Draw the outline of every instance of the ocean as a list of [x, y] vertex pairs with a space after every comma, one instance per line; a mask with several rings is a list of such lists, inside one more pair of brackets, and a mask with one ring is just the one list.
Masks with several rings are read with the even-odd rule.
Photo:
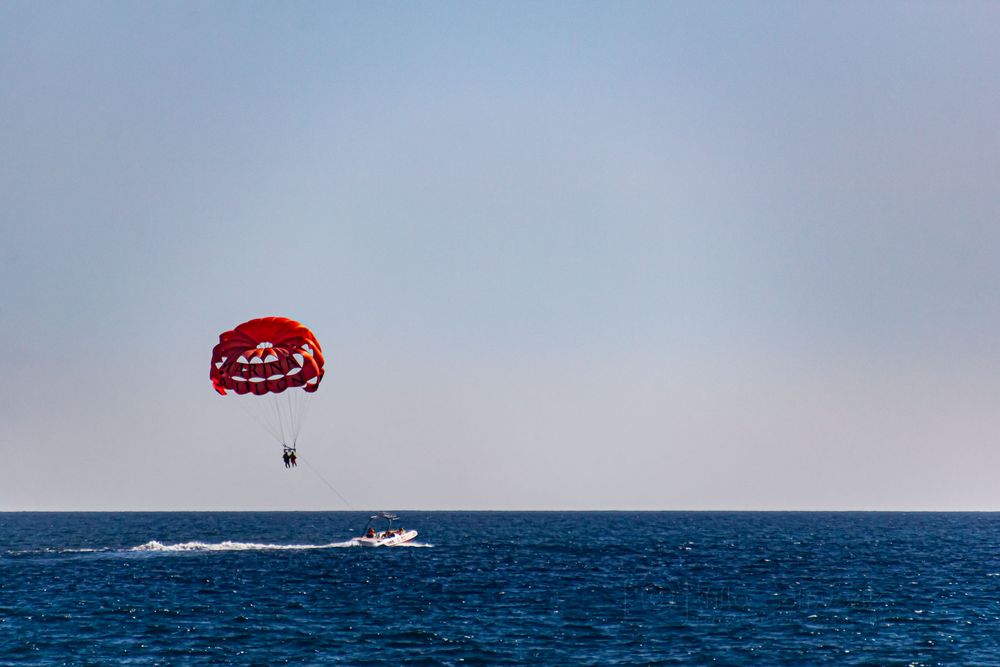
[[401, 525], [421, 532], [413, 547], [369, 549], [352, 546], [368, 520], [363, 512], [219, 513], [0, 513], [0, 665], [319, 665], [412, 664], [681, 665], [1000, 665], [1000, 513], [422, 512], [401, 512]]

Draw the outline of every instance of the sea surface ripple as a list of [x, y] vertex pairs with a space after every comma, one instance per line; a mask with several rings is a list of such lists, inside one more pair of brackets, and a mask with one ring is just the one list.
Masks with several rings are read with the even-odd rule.
[[359, 549], [353, 541], [368, 517], [360, 512], [290, 513], [0, 513], [0, 665], [354, 665], [408, 662], [416, 664], [927, 665], [1000, 663], [1000, 514], [945, 513], [692, 513], [404, 512], [403, 526], [419, 530], [418, 548]]

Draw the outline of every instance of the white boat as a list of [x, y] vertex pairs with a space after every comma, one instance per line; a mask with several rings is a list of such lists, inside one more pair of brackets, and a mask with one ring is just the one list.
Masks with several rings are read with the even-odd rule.
[[[414, 530], [407, 530], [400, 528], [392, 529], [392, 522], [398, 520], [399, 516], [386, 512], [380, 512], [370, 517], [364, 536], [354, 540], [362, 546], [370, 547], [389, 546], [397, 546], [411, 541], [417, 537], [418, 533]], [[377, 530], [376, 524], [385, 521], [385, 526], [383, 530]]]

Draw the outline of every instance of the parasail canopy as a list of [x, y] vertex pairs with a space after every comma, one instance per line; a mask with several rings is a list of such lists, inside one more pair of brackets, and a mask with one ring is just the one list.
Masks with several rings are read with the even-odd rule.
[[219, 343], [213, 348], [210, 375], [214, 389], [224, 396], [228, 390], [238, 394], [279, 394], [290, 388], [300, 388], [307, 392], [316, 392], [324, 374], [324, 361], [320, 346], [312, 331], [298, 322], [284, 317], [266, 317], [251, 320], [219, 335]]

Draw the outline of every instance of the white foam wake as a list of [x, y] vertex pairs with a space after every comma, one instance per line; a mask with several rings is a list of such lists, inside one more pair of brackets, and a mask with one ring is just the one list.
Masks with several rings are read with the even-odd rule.
[[14, 550], [6, 552], [8, 555], [15, 556], [44, 554], [77, 554], [96, 553], [107, 549], [85, 548], [69, 548], [45, 547], [47, 548], [36, 549]]
[[338, 548], [358, 546], [354, 540], [320, 545], [304, 544], [274, 544], [226, 541], [218, 543], [209, 543], [196, 541], [173, 544], [165, 544], [154, 540], [127, 550], [135, 552], [212, 552], [237, 551], [304, 550]]

